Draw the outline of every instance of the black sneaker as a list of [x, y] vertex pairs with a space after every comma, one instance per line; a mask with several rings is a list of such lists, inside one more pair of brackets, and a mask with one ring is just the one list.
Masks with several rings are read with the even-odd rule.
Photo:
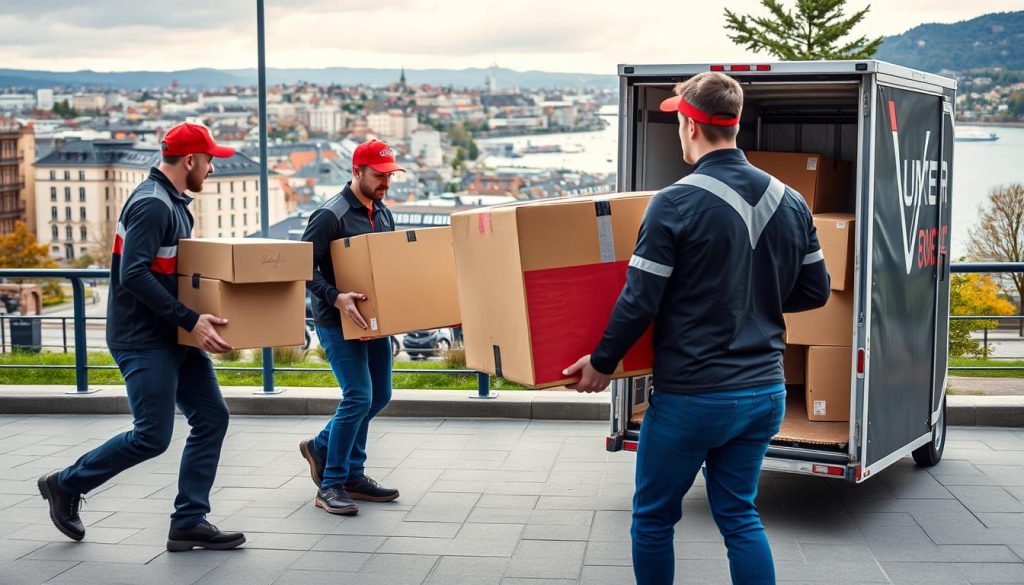
[[204, 519], [199, 524], [187, 529], [170, 528], [167, 543], [167, 550], [171, 552], [189, 551], [196, 548], [215, 550], [226, 550], [235, 548], [246, 542], [244, 534], [240, 532], [224, 532]]
[[358, 479], [345, 483], [345, 488], [353, 500], [361, 500], [377, 502], [386, 502], [396, 500], [399, 496], [399, 491], [395, 489], [383, 487], [370, 477], [364, 476]]
[[315, 505], [323, 509], [332, 514], [347, 515], [354, 515], [358, 513], [358, 508], [344, 488], [339, 486], [331, 486], [333, 487], [318, 490], [315, 500]]
[[325, 463], [318, 455], [315, 446], [315, 440], [312, 439], [300, 442], [299, 447], [300, 453], [308, 462], [310, 469], [310, 475], [317, 488], [320, 488], [324, 473]]
[[78, 541], [82, 540], [85, 534], [85, 529], [78, 512], [82, 499], [80, 495], [67, 492], [60, 488], [57, 482], [59, 472], [55, 471], [38, 478], [37, 484], [40, 494], [49, 503], [49, 514], [52, 521], [60, 532], [72, 539]]

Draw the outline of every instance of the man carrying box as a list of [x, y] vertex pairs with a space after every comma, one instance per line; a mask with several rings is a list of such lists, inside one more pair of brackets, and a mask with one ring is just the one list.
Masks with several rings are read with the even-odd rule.
[[829, 280], [809, 210], [801, 195], [749, 164], [735, 145], [744, 94], [738, 83], [726, 75], [708, 72], [676, 86], [677, 95], [662, 102], [662, 111], [677, 112], [684, 160], [694, 172], [651, 198], [627, 275], [627, 280], [597, 349], [565, 370], [566, 375], [581, 374], [581, 381], [571, 386], [582, 392], [602, 392], [621, 358], [654, 321], [654, 392], [641, 429], [637, 461], [632, 531], [634, 572], [639, 585], [671, 584], [674, 576], [673, 529], [682, 516], [682, 499], [704, 464], [709, 505], [727, 546], [733, 583], [748, 585], [775, 583], [772, 555], [755, 504], [761, 465], [771, 438], [778, 432], [785, 410], [783, 313], [822, 307], [829, 296]]
[[368, 340], [344, 340], [340, 319], [349, 319], [364, 331], [368, 326], [355, 304], [368, 298], [358, 291], [341, 292], [336, 286], [330, 247], [334, 240], [375, 232], [394, 231], [394, 219], [384, 203], [392, 173], [405, 170], [396, 163], [393, 151], [383, 142], [371, 140], [358, 146], [353, 154], [353, 178], [341, 192], [321, 205], [310, 217], [302, 239], [313, 243], [314, 263], [313, 279], [307, 283], [315, 317], [315, 330], [343, 394], [335, 414], [316, 437], [300, 443], [300, 452], [309, 464], [312, 478], [318, 489], [314, 504], [332, 514], [353, 515], [359, 511], [353, 500], [385, 502], [397, 499], [399, 490], [383, 487], [364, 473], [368, 427], [370, 420], [388, 404], [391, 398], [392, 356], [390, 336]]
[[246, 541], [242, 533], [224, 533], [205, 519], [210, 509], [209, 497], [228, 424], [229, 414], [208, 356], [203, 350], [177, 345], [177, 328], [189, 330], [199, 346], [210, 352], [231, 351], [214, 328], [227, 322], [211, 314], [197, 314], [177, 301], [176, 259], [179, 240], [190, 236], [194, 221], [187, 207], [192, 200], [184, 191], [200, 192], [205, 178], [214, 171], [213, 157], [232, 157], [234, 148], [217, 145], [206, 127], [185, 123], [171, 128], [162, 139], [162, 163], [131, 193], [120, 214], [113, 246], [106, 332], [106, 341], [126, 383], [129, 403], [134, 419], [134, 429], [116, 436], [79, 458], [73, 466], [40, 477], [37, 486], [48, 503], [51, 520], [63, 534], [78, 541], [86, 534], [78, 512], [83, 496], [124, 470], [164, 452], [171, 442], [176, 405], [192, 427], [181, 459], [177, 495], [167, 543], [168, 551], [186, 551], [195, 547], [221, 550], [235, 548]]

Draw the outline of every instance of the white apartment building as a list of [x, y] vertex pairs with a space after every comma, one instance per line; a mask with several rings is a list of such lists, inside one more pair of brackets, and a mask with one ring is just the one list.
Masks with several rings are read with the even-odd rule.
[[48, 111], [52, 110], [54, 106], [54, 98], [53, 89], [38, 89], [36, 93], [36, 109]]
[[440, 167], [443, 163], [443, 152], [440, 132], [430, 127], [419, 127], [411, 133], [410, 144], [410, 153], [413, 157], [422, 159], [424, 164], [429, 168], [435, 168]]
[[334, 104], [323, 104], [315, 107], [308, 107], [302, 111], [305, 120], [310, 131], [326, 133], [331, 136], [336, 136], [347, 126], [347, 114]]
[[[72, 140], [35, 163], [36, 193], [36, 231], [38, 240], [49, 247], [52, 258], [67, 262], [111, 245], [117, 220], [124, 202], [160, 161], [160, 152], [152, 147], [139, 146], [128, 140]], [[260, 228], [259, 164], [242, 154], [237, 152], [232, 158], [214, 160], [215, 172], [204, 182], [204, 189], [190, 206], [195, 221], [193, 237], [241, 237], [257, 232]], [[269, 193], [269, 217], [272, 224], [286, 217], [289, 211], [279, 181], [271, 177]]]
[[418, 126], [418, 121], [415, 112], [404, 112], [398, 109], [391, 109], [386, 111], [367, 114], [368, 127], [378, 134], [383, 141], [398, 141], [407, 140], [411, 134]]

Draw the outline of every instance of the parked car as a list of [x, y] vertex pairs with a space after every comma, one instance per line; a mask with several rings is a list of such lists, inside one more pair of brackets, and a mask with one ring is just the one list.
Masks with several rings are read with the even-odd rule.
[[414, 360], [442, 355], [452, 347], [454, 335], [451, 328], [442, 328], [438, 329], [416, 331], [404, 334], [403, 346], [410, 358]]

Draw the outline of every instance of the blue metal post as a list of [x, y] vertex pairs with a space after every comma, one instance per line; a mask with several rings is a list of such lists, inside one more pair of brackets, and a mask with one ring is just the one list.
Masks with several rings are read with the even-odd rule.
[[[261, 236], [265, 238], [269, 236], [269, 182], [268, 178], [267, 109], [265, 43], [265, 28], [264, 5], [263, 0], [257, 0], [258, 54], [258, 85], [259, 95], [258, 100], [260, 168], [260, 212]], [[263, 394], [274, 394], [280, 392], [275, 390], [274, 379], [274, 361], [272, 348], [262, 348], [263, 357], [262, 364]]]
[[478, 390], [477, 395], [471, 395], [470, 398], [485, 399], [491, 399], [499, 397], [497, 393], [491, 393], [489, 388], [490, 382], [490, 376], [483, 372], [477, 372]]
[[70, 277], [73, 293], [73, 302], [74, 324], [76, 379], [76, 393], [88, 393], [87, 347], [85, 317], [84, 285], [81, 278]]

